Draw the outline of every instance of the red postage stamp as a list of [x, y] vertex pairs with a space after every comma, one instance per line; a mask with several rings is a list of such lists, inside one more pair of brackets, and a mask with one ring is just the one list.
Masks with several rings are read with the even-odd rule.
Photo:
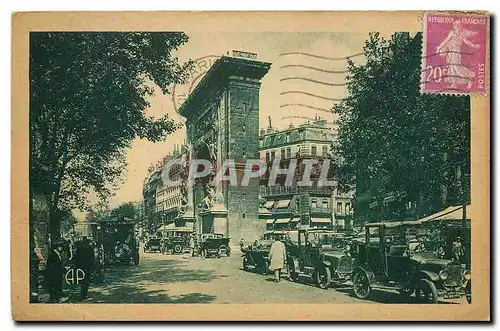
[[421, 84], [421, 92], [428, 93], [471, 94], [477, 93], [481, 94], [487, 92], [487, 66], [486, 62], [489, 16], [479, 14], [448, 13], [425, 13], [424, 18], [424, 31]]

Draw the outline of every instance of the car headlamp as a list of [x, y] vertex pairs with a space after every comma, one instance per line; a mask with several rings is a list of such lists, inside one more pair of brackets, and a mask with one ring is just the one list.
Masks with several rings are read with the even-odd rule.
[[469, 270], [465, 270], [467, 271], [464, 271], [463, 275], [466, 280], [470, 280], [471, 278], [471, 272]]
[[439, 272], [439, 276], [441, 280], [446, 280], [448, 277], [448, 273], [444, 270], [442, 270]]

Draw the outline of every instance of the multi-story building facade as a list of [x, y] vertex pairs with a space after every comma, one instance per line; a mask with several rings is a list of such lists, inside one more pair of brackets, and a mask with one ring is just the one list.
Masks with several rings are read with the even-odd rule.
[[[143, 200], [145, 215], [150, 225], [148, 230], [152, 232], [157, 230], [161, 227], [175, 222], [177, 226], [186, 226], [186, 222], [193, 222], [193, 216], [186, 213], [188, 204], [187, 189], [187, 184], [182, 175], [185, 168], [180, 161], [185, 157], [187, 152], [185, 146], [181, 147], [175, 146], [173, 154], [169, 154], [159, 161], [155, 167], [151, 166], [148, 176], [145, 180], [143, 188]], [[173, 181], [179, 176], [182, 180], [176, 185], [165, 185], [163, 178], [167, 166], [169, 166], [169, 175]], [[168, 165], [173, 162], [173, 166]]]
[[[298, 186], [297, 182], [301, 179], [301, 170], [297, 170], [291, 185], [285, 185], [284, 181], [277, 179], [276, 184], [271, 187], [267, 178], [261, 179], [260, 193], [264, 201], [262, 207], [271, 214], [261, 218], [267, 219], [267, 229], [295, 229], [299, 223], [317, 228], [339, 229], [350, 228], [352, 224], [351, 201], [352, 195], [339, 195], [335, 186], [325, 186], [317, 185], [318, 178], [310, 178], [313, 183], [311, 187]], [[332, 129], [328, 128], [324, 119], [317, 118], [313, 121], [304, 123], [297, 127], [290, 126], [288, 129], [279, 131], [274, 129], [270, 124], [266, 130], [262, 129], [260, 133], [260, 148], [259, 155], [261, 160], [265, 161], [269, 169], [275, 160], [279, 160], [280, 165], [287, 166], [291, 159], [297, 159], [297, 169], [302, 169], [300, 162], [309, 159], [316, 159], [322, 162], [326, 160], [330, 161], [330, 171], [336, 166], [332, 154], [332, 143], [336, 136]]]

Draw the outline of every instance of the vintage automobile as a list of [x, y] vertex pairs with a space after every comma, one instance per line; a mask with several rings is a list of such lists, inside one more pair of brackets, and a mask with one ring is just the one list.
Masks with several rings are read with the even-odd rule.
[[291, 242], [287, 247], [288, 254], [287, 261], [287, 271], [290, 280], [297, 281], [301, 278], [305, 278], [313, 281], [321, 288], [326, 289], [333, 283], [343, 283], [349, 280], [352, 272], [354, 258], [351, 255], [350, 248], [339, 234], [328, 230], [302, 229], [298, 229], [298, 243], [294, 246]]
[[254, 270], [258, 271], [262, 274], [266, 275], [269, 271], [269, 254], [270, 248], [274, 240], [269, 239], [260, 240], [257, 245], [249, 245], [242, 249], [243, 253], [243, 268], [245, 271]]
[[415, 292], [415, 300], [420, 303], [437, 303], [439, 299], [449, 299], [458, 298], [466, 294], [466, 288], [470, 286], [471, 273], [460, 262], [449, 259], [438, 253], [438, 249], [423, 241], [419, 242], [414, 238], [408, 239], [408, 229], [415, 226], [415, 222], [409, 221], [369, 223], [365, 230], [366, 238], [364, 248], [360, 252], [358, 258], [358, 264], [353, 273], [353, 291], [355, 296], [361, 299], [367, 299], [374, 289], [396, 290], [409, 301], [411, 295]]
[[161, 238], [155, 236], [148, 238], [148, 239], [144, 245], [144, 247], [143, 248], [144, 252], [161, 252], [162, 245]]
[[225, 256], [229, 257], [231, 252], [229, 245], [230, 238], [226, 238], [221, 234], [202, 234], [200, 240], [200, 255], [203, 257], [215, 257], [220, 258], [221, 256]]
[[125, 265], [131, 262], [138, 266], [139, 262], [139, 245], [135, 230], [136, 220], [123, 217], [114, 217], [109, 219], [92, 224], [92, 232], [97, 244], [98, 245], [103, 247], [103, 260], [105, 264], [116, 264]]
[[179, 236], [178, 236], [166, 238], [165, 239], [162, 246], [163, 252], [164, 253], [176, 254], [180, 254], [184, 252], [184, 251], [188, 249], [188, 242], [187, 238]]

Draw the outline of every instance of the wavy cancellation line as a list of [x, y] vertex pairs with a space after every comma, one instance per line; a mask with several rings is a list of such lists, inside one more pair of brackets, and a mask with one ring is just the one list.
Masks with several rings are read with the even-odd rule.
[[293, 65], [284, 65], [280, 67], [280, 69], [291, 68], [304, 68], [316, 71], [327, 73], [338, 74], [342, 74], [349, 73], [349, 71], [347, 70], [331, 70], [323, 69], [315, 67], [303, 65], [291, 64]]
[[343, 83], [333, 83], [325, 82], [308, 78], [296, 76], [292, 76], [294, 77], [289, 77], [281, 78], [280, 81], [295, 80], [300, 80], [307, 81], [323, 85], [330, 86], [344, 86], [347, 84]]
[[292, 103], [290, 104], [282, 104], [280, 107], [280, 108], [293, 107], [295, 106], [308, 108], [311, 109], [324, 112], [332, 113], [334, 111], [331, 109], [327, 109], [304, 104], [300, 103]]
[[339, 57], [330, 57], [313, 54], [309, 53], [301, 52], [287, 52], [285, 53], [281, 53], [279, 56], [281, 57], [291, 55], [301, 55], [316, 58], [328, 60], [345, 60], [359, 56], [364, 55], [364, 52], [356, 53], [349, 56]]
[[318, 95], [313, 93], [302, 91], [292, 90], [294, 91], [285, 91], [280, 93], [280, 95], [296, 94], [300, 94], [310, 96], [321, 99], [331, 101], [340, 101], [343, 99], [336, 98], [332, 98]]

